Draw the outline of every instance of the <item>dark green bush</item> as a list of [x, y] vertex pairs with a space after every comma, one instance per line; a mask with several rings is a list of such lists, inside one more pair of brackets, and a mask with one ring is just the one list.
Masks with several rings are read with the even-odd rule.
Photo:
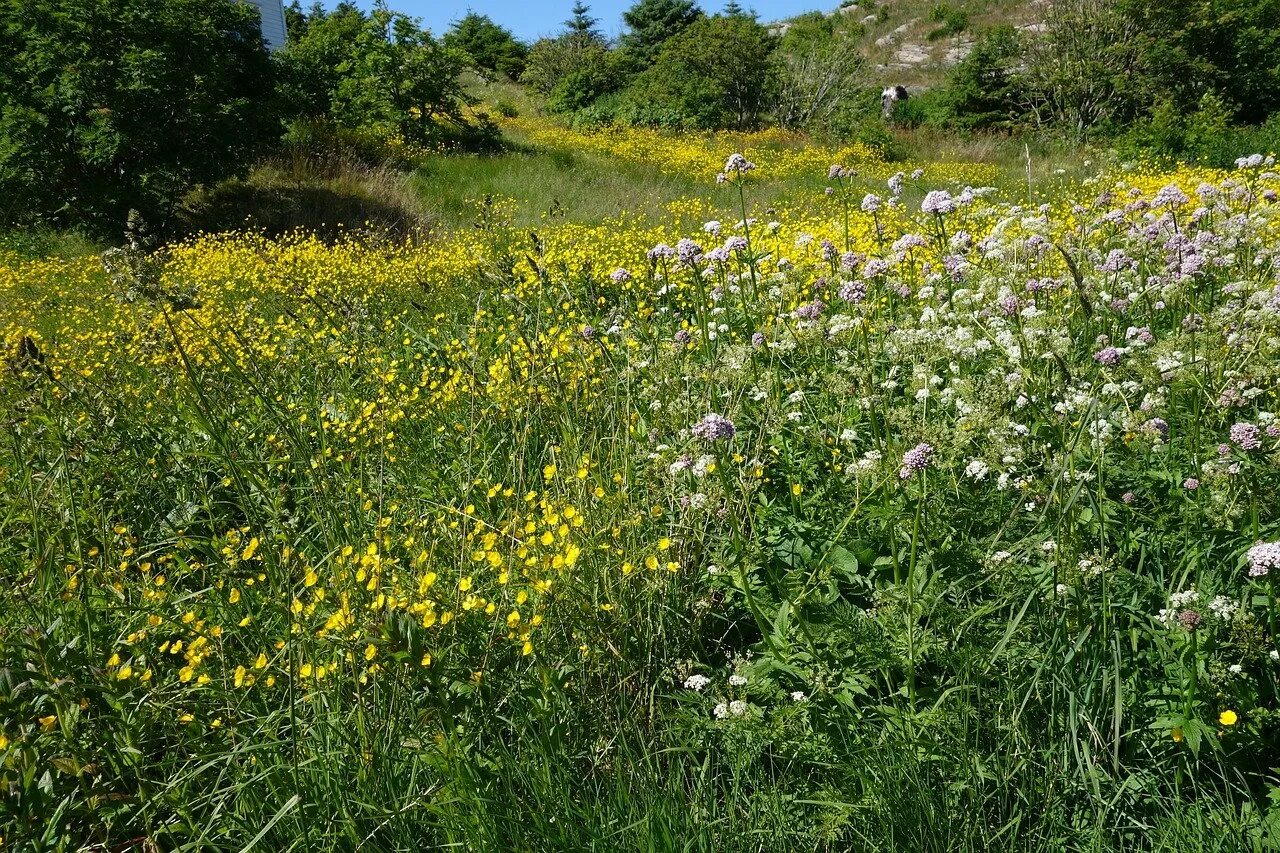
[[163, 219], [189, 187], [241, 172], [280, 129], [274, 96], [274, 69], [261, 40], [256, 10], [232, 0], [171, 0], [146, 4], [129, 0], [0, 0], [0, 147], [0, 223], [41, 221], [61, 226], [78, 225], [100, 234], [117, 234], [132, 207], [153, 220]]

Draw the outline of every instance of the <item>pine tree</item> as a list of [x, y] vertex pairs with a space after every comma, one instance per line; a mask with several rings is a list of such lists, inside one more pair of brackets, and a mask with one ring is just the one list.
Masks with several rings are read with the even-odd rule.
[[621, 39], [622, 45], [633, 53], [643, 65], [651, 64], [664, 42], [683, 31], [702, 16], [702, 12], [693, 0], [638, 0], [623, 15], [623, 21], [630, 29]]
[[572, 18], [564, 22], [569, 35], [596, 41], [603, 41], [603, 36], [597, 28], [599, 20], [590, 15], [590, 7], [582, 0], [577, 0], [571, 11]]

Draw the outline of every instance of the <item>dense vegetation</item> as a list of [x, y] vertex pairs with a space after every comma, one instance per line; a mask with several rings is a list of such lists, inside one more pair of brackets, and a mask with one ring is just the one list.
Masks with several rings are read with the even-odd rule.
[[[1272, 113], [1266, 9], [1054, 1], [1042, 36], [994, 28], [941, 86], [884, 118], [860, 26], [850, 15], [804, 15], [777, 36], [736, 5], [710, 16], [687, 0], [639, 0], [616, 44], [579, 2], [559, 35], [526, 47], [494, 20], [470, 13], [440, 38], [387, 8], [288, 9], [289, 46], [269, 56], [235, 2], [0, 0], [0, 36], [15, 58], [0, 73], [0, 188], [11, 230], [0, 234], [0, 848], [7, 850], [803, 850], [1266, 851], [1280, 844], [1280, 176], [1273, 157], [1244, 150]], [[928, 23], [942, 40], [971, 26], [964, 7], [938, 5]], [[1225, 169], [1148, 156], [1196, 150]], [[181, 86], [207, 87], [166, 113]]]

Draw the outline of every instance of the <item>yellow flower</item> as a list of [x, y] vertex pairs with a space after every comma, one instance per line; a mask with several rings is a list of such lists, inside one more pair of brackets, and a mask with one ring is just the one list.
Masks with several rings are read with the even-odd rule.
[[1179, 727], [1174, 727], [1171, 732], [1171, 736], [1174, 741], [1180, 743], [1184, 740], [1183, 730]]
[[792, 485], [791, 489], [793, 496], [800, 496], [803, 491], [802, 485], [797, 483]]
[[40, 717], [39, 722], [43, 732], [50, 732], [56, 724], [57, 720], [57, 715], [48, 715], [50, 716]]
[[1237, 723], [1238, 719], [1237, 713], [1233, 710], [1228, 709], [1223, 711], [1219, 716], [1219, 723], [1224, 726], [1231, 726]]

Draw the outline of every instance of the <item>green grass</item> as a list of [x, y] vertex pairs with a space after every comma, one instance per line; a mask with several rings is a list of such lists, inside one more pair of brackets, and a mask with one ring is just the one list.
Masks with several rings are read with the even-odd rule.
[[434, 217], [453, 226], [468, 226], [476, 220], [478, 208], [486, 198], [515, 200], [514, 223], [525, 226], [538, 224], [550, 218], [593, 224], [625, 214], [663, 219], [669, 202], [696, 194], [698, 187], [692, 182], [634, 164], [613, 162], [596, 156], [557, 151], [522, 150], [499, 154], [466, 156], [431, 156], [412, 173], [412, 185]]

